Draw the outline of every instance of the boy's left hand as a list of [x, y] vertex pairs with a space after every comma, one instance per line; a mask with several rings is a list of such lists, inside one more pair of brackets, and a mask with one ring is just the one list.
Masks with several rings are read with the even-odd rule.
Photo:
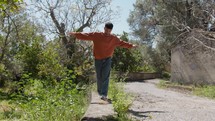
[[75, 36], [75, 32], [67, 32], [67, 35], [74, 36]]
[[132, 48], [137, 48], [138, 46], [134, 44], [133, 43]]

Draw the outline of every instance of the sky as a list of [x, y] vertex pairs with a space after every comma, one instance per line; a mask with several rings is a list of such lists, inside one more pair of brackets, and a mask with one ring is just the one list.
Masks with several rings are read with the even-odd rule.
[[133, 4], [137, 1], [135, 0], [113, 0], [112, 3], [113, 8], [119, 7], [120, 11], [119, 10], [119, 15], [120, 15], [117, 20], [113, 21], [114, 27], [112, 31], [112, 33], [117, 34], [122, 34], [123, 32], [124, 31], [129, 33], [130, 32], [129, 28], [130, 28], [128, 23], [127, 20], [129, 16], [130, 11], [134, 10], [133, 9]]
[[[114, 21], [110, 21], [114, 24], [114, 27], [112, 31], [112, 33], [116, 34], [120, 34], [120, 36], [123, 32], [124, 31], [128, 33], [130, 33], [129, 26], [127, 20], [129, 16], [130, 11], [134, 10], [133, 9], [133, 4], [137, 1], [135, 0], [112, 0], [112, 1], [111, 5], [113, 10], [117, 10], [117, 8], [119, 9], [118, 13], [119, 15]], [[103, 31], [104, 25], [101, 25], [98, 29], [99, 31]], [[28, 3], [29, 3], [30, 0], [24, 0]]]

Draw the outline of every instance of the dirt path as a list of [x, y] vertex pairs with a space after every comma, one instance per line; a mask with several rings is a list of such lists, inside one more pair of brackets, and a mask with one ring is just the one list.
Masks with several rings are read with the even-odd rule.
[[146, 83], [140, 82], [127, 83], [125, 86], [125, 90], [128, 92], [133, 93], [136, 97], [130, 109], [130, 114], [131, 112], [132, 116], [141, 121], [215, 121], [215, 100], [212, 100], [195, 96], [181, 93], [169, 90], [161, 89], [157, 88], [154, 83], [158, 83], [160, 81], [157, 79], [153, 80], [148, 80]]

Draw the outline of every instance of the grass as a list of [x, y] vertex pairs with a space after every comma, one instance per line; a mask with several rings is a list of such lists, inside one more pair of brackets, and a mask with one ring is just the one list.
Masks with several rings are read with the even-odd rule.
[[194, 95], [195, 94], [199, 96], [207, 97], [213, 99], [215, 99], [215, 86], [206, 85], [201, 87], [196, 87], [194, 91]]
[[129, 117], [128, 112], [129, 108], [131, 105], [133, 100], [132, 96], [124, 91], [123, 82], [117, 83], [113, 81], [115, 80], [111, 80], [110, 85], [109, 95], [112, 100], [112, 102], [115, 112], [117, 112], [117, 117], [118, 121], [131, 121], [133, 120]]
[[[43, 85], [41, 80], [35, 80], [31, 79], [28, 84], [25, 85], [23, 94], [17, 93], [13, 93], [13, 87], [17, 84], [9, 84], [8, 88], [4, 89], [0, 89], [0, 119], [8, 121], [13, 120], [19, 120], [42, 121], [49, 120], [54, 121], [77, 121], [81, 119], [86, 110], [88, 105], [87, 98], [88, 93], [90, 88], [81, 91], [76, 89], [76, 85], [73, 85], [71, 81], [69, 80], [64, 81], [55, 86]], [[109, 96], [112, 100], [113, 107], [117, 114], [112, 117], [108, 117], [107, 120], [118, 121], [133, 121], [128, 115], [128, 110], [132, 102], [132, 96], [124, 92], [123, 86], [124, 82], [115, 82], [116, 79], [111, 79], [109, 87]], [[92, 86], [95, 91], [96, 86]]]
[[[135, 97], [131, 95], [133, 94], [126, 93], [124, 90], [124, 86], [125, 82], [124, 81], [126, 78], [126, 76], [123, 78], [118, 79], [117, 75], [112, 74], [111, 78], [110, 78], [111, 80], [109, 86], [109, 96], [112, 100], [112, 102], [115, 112], [117, 112], [117, 121], [134, 121], [134, 120], [136, 121], [136, 119], [131, 118], [128, 112], [131, 105], [132, 105], [134, 98]], [[117, 81], [121, 80], [120, 81], [120, 82]]]
[[62, 121], [60, 120], [67, 121], [79, 121], [83, 115], [86, 110], [87, 106], [87, 90], [77, 90], [70, 80], [63, 81], [56, 86], [42, 85], [41, 81], [39, 80], [32, 80], [31, 83], [30, 83], [25, 86], [25, 90], [23, 94], [5, 92], [4, 90], [0, 90], [1, 97], [0, 100], [0, 119], [8, 121], [13, 120], [20, 120], [41, 121]]
[[169, 81], [161, 80], [159, 84], [157, 86], [161, 88], [172, 88], [182, 90], [188, 91], [195, 95], [203, 97], [206, 97], [211, 99], [215, 99], [215, 85], [205, 85], [201, 86], [189, 85], [185, 85], [177, 83], [174, 83]]
[[0, 109], [0, 120], [8, 121], [21, 120], [21, 118], [23, 114], [22, 110], [20, 110], [19, 106], [14, 104], [8, 104], [11, 102], [6, 100], [2, 101], [0, 101], [1, 102]]
[[193, 85], [185, 85], [174, 82], [167, 81], [165, 80], [161, 80], [157, 86], [161, 88], [172, 88], [184, 90], [191, 91], [195, 88], [194, 87]]

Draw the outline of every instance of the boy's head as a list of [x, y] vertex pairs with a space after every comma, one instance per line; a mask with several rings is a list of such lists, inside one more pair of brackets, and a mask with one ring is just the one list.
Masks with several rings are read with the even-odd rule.
[[105, 34], [110, 35], [113, 28], [113, 24], [109, 22], [105, 24], [104, 31]]
[[109, 22], [105, 24], [105, 28], [112, 30], [113, 28], [113, 24], [110, 22]]

